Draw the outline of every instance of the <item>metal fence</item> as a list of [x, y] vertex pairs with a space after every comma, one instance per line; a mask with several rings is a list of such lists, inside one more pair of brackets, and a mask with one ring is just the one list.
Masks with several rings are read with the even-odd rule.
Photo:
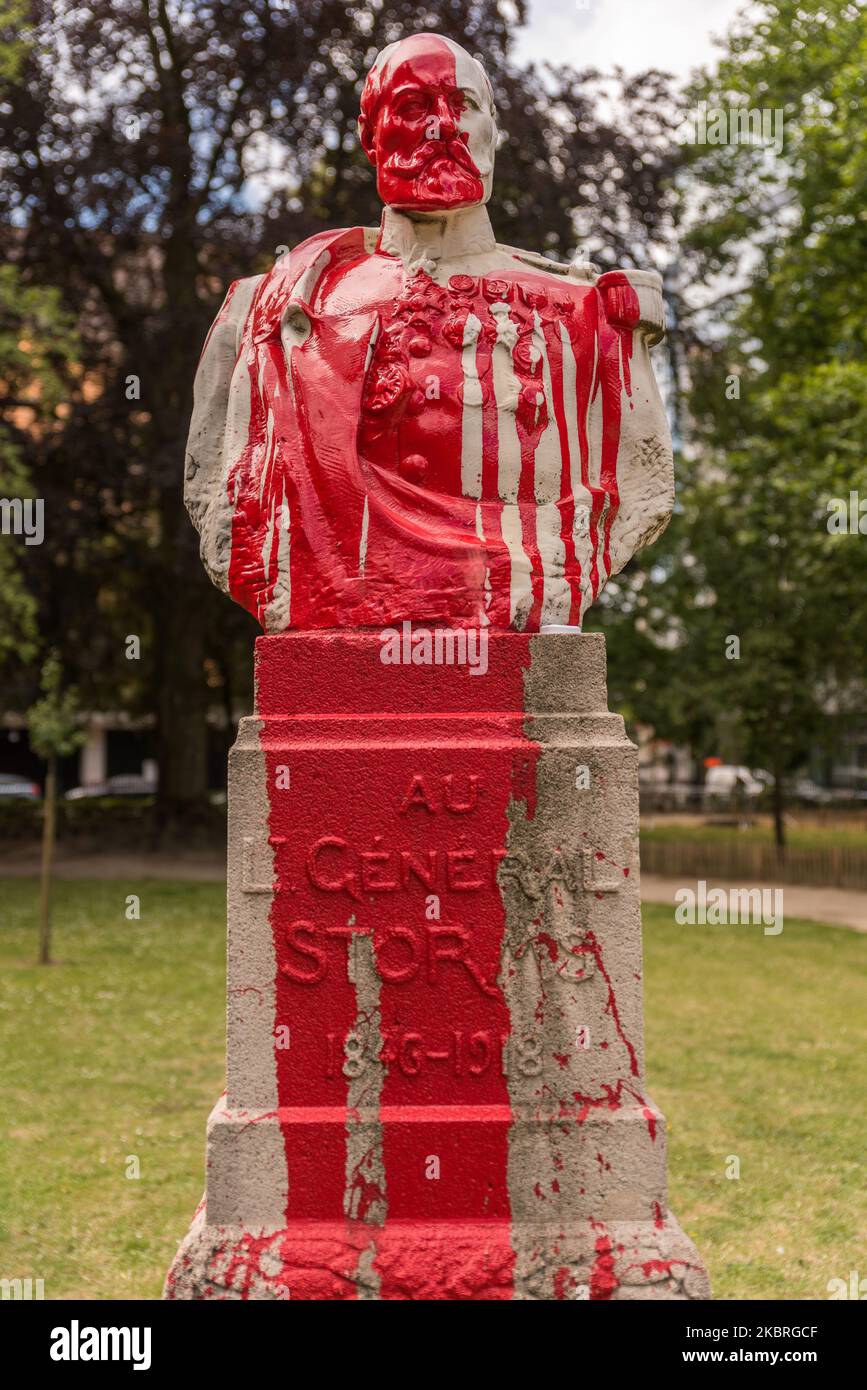
[[752, 880], [867, 890], [867, 847], [789, 848], [781, 858], [774, 844], [715, 841], [704, 843], [657, 841], [644, 836], [641, 842], [641, 867], [643, 873], [678, 879], [727, 879], [743, 882]]

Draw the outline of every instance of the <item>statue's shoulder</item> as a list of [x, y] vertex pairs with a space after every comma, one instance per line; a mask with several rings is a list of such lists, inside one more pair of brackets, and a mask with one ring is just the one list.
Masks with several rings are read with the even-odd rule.
[[230, 283], [218, 312], [207, 335], [199, 362], [207, 364], [223, 358], [227, 360], [237, 354], [243, 329], [258, 289], [266, 276], [260, 274], [236, 279]]
[[561, 281], [575, 280], [587, 284], [594, 284], [600, 273], [599, 268], [590, 262], [573, 262], [567, 263], [556, 261], [542, 254], [521, 248], [498, 243], [498, 250], [538, 273], [550, 275]]
[[256, 337], [276, 331], [288, 306], [296, 303], [302, 307], [311, 304], [324, 273], [350, 261], [360, 259], [374, 250], [378, 230], [360, 227], [345, 229], [327, 230], [314, 234], [294, 247], [278, 247], [278, 258], [266, 273], [237, 280], [230, 289], [230, 296], [236, 297], [240, 316], [246, 319], [246, 331]]
[[628, 269], [608, 271], [598, 277], [597, 287], [602, 295], [609, 322], [621, 327], [636, 329], [644, 335], [649, 346], [653, 346], [662, 340], [665, 334], [666, 317], [662, 278], [655, 270]]
[[292, 284], [294, 293], [299, 293], [297, 286], [317, 279], [325, 270], [372, 253], [375, 249], [379, 229], [363, 227], [326, 230], [313, 235], [294, 247], [286, 249], [275, 263], [267, 278]]
[[665, 316], [662, 279], [655, 270], [616, 270], [603, 272], [592, 262], [557, 262], [541, 254], [498, 243], [498, 250], [537, 273], [541, 273], [563, 282], [574, 282], [595, 288], [601, 296], [609, 322], [620, 327], [637, 329], [646, 335], [650, 344], [657, 342], [664, 336]]
[[255, 295], [257, 289], [266, 277], [262, 274], [241, 277], [230, 283], [223, 307], [227, 317], [235, 322], [244, 318]]

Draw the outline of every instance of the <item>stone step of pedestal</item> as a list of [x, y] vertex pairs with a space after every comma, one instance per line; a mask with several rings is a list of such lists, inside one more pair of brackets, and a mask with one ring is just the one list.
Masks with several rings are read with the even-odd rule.
[[653, 1222], [579, 1222], [566, 1229], [540, 1223], [515, 1227], [512, 1222], [396, 1222], [376, 1233], [360, 1222], [305, 1222], [276, 1229], [208, 1225], [201, 1209], [178, 1253], [167, 1280], [165, 1298], [174, 1299], [493, 1301], [517, 1300], [593, 1301], [678, 1300], [710, 1298], [709, 1282], [697, 1251], [669, 1211]]
[[[560, 1221], [594, 1216], [601, 1220], [652, 1220], [667, 1207], [663, 1118], [656, 1109], [627, 1107], [612, 1112], [572, 1113], [546, 1119], [516, 1115], [508, 1106], [386, 1107], [347, 1114], [345, 1108], [280, 1109], [273, 1112], [230, 1111], [222, 1100], [211, 1115], [208, 1128], [208, 1220], [212, 1225], [275, 1226], [286, 1220], [327, 1220], [334, 1215], [335, 1194], [314, 1175], [333, 1156], [335, 1164], [345, 1163], [349, 1143], [365, 1154], [381, 1153], [388, 1178], [386, 1192], [366, 1180], [363, 1164], [353, 1173], [354, 1185], [338, 1194], [349, 1217], [375, 1222], [381, 1219], [438, 1219]], [[490, 1154], [497, 1144], [518, 1169], [540, 1178], [497, 1191], [491, 1183]], [[616, 1168], [603, 1154], [617, 1153]], [[542, 1174], [554, 1173], [544, 1186]]]

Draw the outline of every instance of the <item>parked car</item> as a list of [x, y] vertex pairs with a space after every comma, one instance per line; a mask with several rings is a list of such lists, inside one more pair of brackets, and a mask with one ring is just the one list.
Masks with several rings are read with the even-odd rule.
[[0, 774], [0, 796], [4, 797], [21, 798], [32, 800], [37, 800], [41, 798], [41, 790], [39, 785], [19, 775], [13, 774]]
[[707, 768], [704, 786], [706, 799], [745, 797], [750, 800], [759, 797], [764, 789], [763, 782], [755, 777], [747, 766], [720, 764]]
[[109, 778], [104, 782], [73, 788], [66, 792], [65, 799], [70, 800], [99, 797], [140, 796], [141, 797], [155, 795], [158, 783], [152, 778], [136, 774], [121, 774]]
[[830, 805], [834, 800], [834, 794], [828, 789], [820, 786], [808, 777], [800, 777], [794, 780], [789, 791], [793, 799], [813, 805]]

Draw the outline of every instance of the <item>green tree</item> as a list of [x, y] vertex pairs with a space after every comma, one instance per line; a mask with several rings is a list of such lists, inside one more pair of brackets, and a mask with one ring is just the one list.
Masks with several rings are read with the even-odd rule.
[[[707, 287], [721, 275], [725, 287], [710, 310], [680, 312], [689, 380], [690, 450], [680, 466], [679, 510], [663, 543], [623, 584], [627, 607], [638, 622], [639, 662], [621, 672], [624, 696], [663, 736], [684, 737], [697, 752], [718, 751], [723, 740], [731, 756], [765, 766], [774, 776], [777, 844], [784, 846], [784, 777], [799, 767], [836, 719], [863, 718], [867, 701], [867, 543], [863, 536], [828, 532], [830, 503], [854, 491], [867, 500], [867, 330], [862, 307], [867, 299], [867, 170], [861, 116], [867, 67], [867, 9], [841, 0], [766, 0], [735, 25], [719, 67], [693, 87], [689, 101], [724, 111], [739, 105], [785, 112], [783, 149], [777, 156], [754, 141], [693, 147], [681, 182], [691, 227], [684, 244], [685, 278]], [[740, 659], [725, 658], [729, 636], [740, 639]]]
[[57, 773], [58, 760], [76, 751], [85, 739], [78, 727], [77, 691], [70, 687], [64, 689], [61, 663], [56, 653], [51, 653], [43, 664], [41, 678], [42, 697], [28, 710], [28, 725], [31, 749], [47, 763], [44, 797], [40, 892], [39, 943], [38, 960], [40, 964], [51, 964], [51, 885], [56, 829]]
[[[58, 408], [66, 392], [65, 373], [77, 347], [71, 319], [63, 308], [58, 290], [28, 286], [15, 266], [0, 266], [0, 496], [10, 509], [27, 498], [33, 500], [33, 487], [25, 461], [27, 444], [34, 431], [48, 432], [59, 427]], [[36, 563], [39, 547], [27, 546], [21, 536], [13, 534], [11, 525], [0, 538], [0, 604], [4, 615], [0, 625], [0, 667], [8, 668], [31, 661], [36, 651], [37, 605], [27, 577], [27, 565]]]

